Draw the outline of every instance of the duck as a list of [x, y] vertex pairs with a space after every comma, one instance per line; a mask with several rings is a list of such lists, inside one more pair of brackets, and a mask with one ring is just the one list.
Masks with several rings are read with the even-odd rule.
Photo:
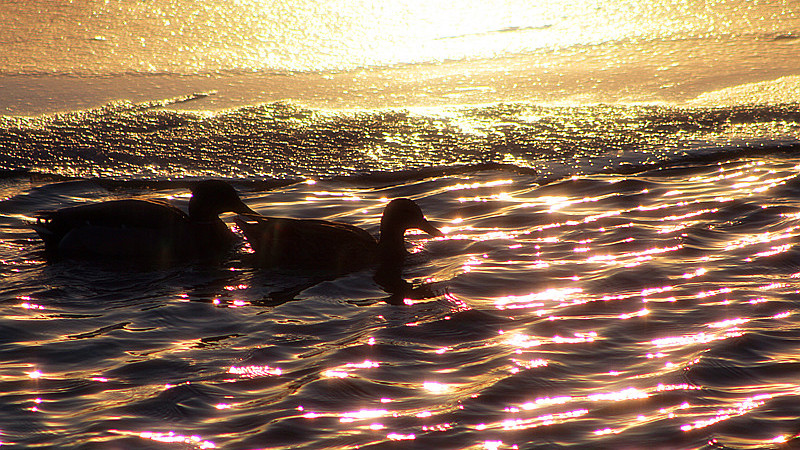
[[256, 214], [239, 214], [235, 220], [253, 249], [256, 266], [267, 268], [281, 268], [306, 270], [335, 275], [341, 275], [371, 266], [377, 265], [375, 281], [390, 283], [399, 282], [402, 265], [408, 252], [405, 247], [404, 234], [408, 229], [418, 229], [434, 237], [443, 237], [443, 233], [425, 218], [421, 208], [411, 199], [399, 198], [391, 201], [385, 208], [380, 221], [380, 236], [377, 240], [364, 229], [344, 223], [315, 219], [297, 219], [278, 217], [267, 217]]
[[218, 256], [228, 251], [236, 240], [235, 235], [219, 217], [221, 213], [254, 214], [253, 210], [243, 203], [233, 186], [223, 180], [203, 180], [193, 185], [187, 213], [164, 201], [145, 199], [120, 199], [70, 207], [37, 213], [32, 227], [44, 242], [45, 252], [49, 259], [115, 259], [138, 260], [156, 263], [168, 263], [177, 261]]

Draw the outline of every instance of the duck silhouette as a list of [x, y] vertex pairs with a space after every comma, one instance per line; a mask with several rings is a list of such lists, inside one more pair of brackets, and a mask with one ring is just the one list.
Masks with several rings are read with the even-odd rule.
[[242, 202], [234, 188], [226, 182], [219, 180], [205, 180], [193, 185], [188, 214], [166, 202], [155, 200], [131, 199], [114, 200], [41, 212], [36, 215], [36, 222], [31, 225], [44, 242], [46, 255], [51, 259], [69, 258], [86, 259], [129, 259], [162, 264], [184, 260], [215, 257], [228, 252], [235, 240], [235, 236], [225, 223], [219, 218], [219, 214], [226, 212], [245, 214], [255, 212]]
[[404, 234], [407, 229], [419, 229], [435, 237], [440, 237], [444, 234], [427, 220], [419, 206], [411, 199], [401, 198], [393, 200], [385, 207], [380, 224], [380, 236], [378, 240], [361, 228], [343, 223], [313, 219], [299, 219], [268, 217], [256, 214], [239, 214], [235, 220], [252, 246], [256, 265], [267, 268], [285, 268], [315, 271], [334, 277], [371, 266], [377, 265], [375, 279], [385, 288], [391, 289], [393, 284], [402, 282], [401, 276], [402, 266], [408, 252], [405, 247]]

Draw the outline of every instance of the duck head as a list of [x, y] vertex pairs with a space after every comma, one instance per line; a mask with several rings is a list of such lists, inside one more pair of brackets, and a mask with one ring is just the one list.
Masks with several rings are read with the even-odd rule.
[[429, 222], [424, 216], [419, 206], [411, 200], [404, 198], [399, 198], [391, 201], [386, 207], [381, 219], [380, 239], [378, 245], [379, 252], [378, 257], [378, 267], [373, 278], [380, 285], [389, 292], [401, 295], [410, 288], [410, 284], [402, 279], [402, 265], [407, 254], [403, 237], [406, 230], [411, 229], [419, 229], [434, 237], [441, 237], [445, 235]]
[[399, 198], [391, 201], [386, 207], [382, 216], [380, 229], [381, 239], [401, 238], [407, 229], [418, 229], [423, 231], [434, 237], [441, 237], [445, 235], [442, 232], [430, 223], [424, 216], [419, 206], [412, 200], [405, 198]]
[[189, 203], [189, 215], [194, 220], [204, 220], [215, 219], [220, 214], [226, 212], [230, 212], [242, 214], [256, 214], [254, 211], [241, 201], [236, 191], [231, 185], [224, 181], [218, 180], [205, 180], [198, 183], [191, 188], [192, 196]]

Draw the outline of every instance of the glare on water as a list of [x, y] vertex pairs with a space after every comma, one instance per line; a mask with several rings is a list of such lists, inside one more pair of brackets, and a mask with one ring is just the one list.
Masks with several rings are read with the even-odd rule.
[[[2, 1], [0, 83], [31, 82], [24, 94], [60, 99], [56, 86], [117, 86], [120, 99], [146, 84], [176, 86], [180, 96], [224, 86], [249, 86], [220, 93], [219, 113], [171, 111], [183, 99], [207, 109], [215, 96], [162, 97], [143, 94], [149, 103], [121, 103], [87, 111], [74, 111], [34, 118], [0, 117], [0, 327], [1, 445], [192, 448], [351, 448], [377, 446], [496, 449], [571, 446], [585, 448], [767, 448], [798, 443], [797, 318], [800, 217], [797, 106], [782, 104], [798, 97], [796, 32], [800, 16], [793, 1], [428, 2], [263, 2], [243, 0], [59, 2]], [[185, 210], [188, 201], [187, 178], [223, 178], [233, 181], [246, 203], [264, 215], [340, 220], [378, 235], [381, 211], [392, 197], [412, 197], [445, 235], [439, 238], [412, 231], [405, 236], [409, 253], [403, 277], [415, 288], [392, 297], [373, 281], [371, 268], [335, 279], [249, 267], [245, 242], [222, 265], [188, 265], [156, 271], [79, 262], [46, 262], [29, 221], [36, 211], [126, 197], [165, 199]], [[668, 98], [689, 102], [690, 108], [652, 104]], [[275, 303], [273, 294], [289, 292], [291, 299]], [[741, 104], [742, 98], [773, 103], [766, 105]], [[761, 64], [766, 48], [774, 65]]]

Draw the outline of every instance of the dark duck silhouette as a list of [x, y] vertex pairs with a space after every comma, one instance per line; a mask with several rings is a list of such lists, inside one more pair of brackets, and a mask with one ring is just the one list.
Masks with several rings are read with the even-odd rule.
[[379, 241], [362, 228], [342, 223], [322, 220], [267, 217], [256, 214], [240, 214], [236, 220], [254, 250], [255, 263], [260, 267], [271, 268], [284, 268], [316, 271], [333, 277], [371, 266], [377, 265], [375, 280], [387, 290], [395, 289], [394, 283], [404, 283], [401, 278], [402, 265], [408, 252], [405, 248], [404, 234], [407, 229], [419, 229], [436, 238], [444, 235], [424, 217], [419, 206], [411, 200], [402, 198], [393, 200], [385, 207], [381, 220]]
[[242, 202], [234, 188], [228, 183], [218, 180], [204, 180], [193, 186], [187, 214], [176, 207], [165, 202], [154, 200], [130, 199], [115, 200], [71, 207], [38, 213], [32, 226], [44, 242], [46, 255], [51, 259], [68, 258], [89, 259], [122, 258], [159, 264], [201, 258], [211, 258], [226, 253], [235, 241], [235, 235], [219, 217], [220, 213], [229, 212], [244, 214], [255, 212]]

